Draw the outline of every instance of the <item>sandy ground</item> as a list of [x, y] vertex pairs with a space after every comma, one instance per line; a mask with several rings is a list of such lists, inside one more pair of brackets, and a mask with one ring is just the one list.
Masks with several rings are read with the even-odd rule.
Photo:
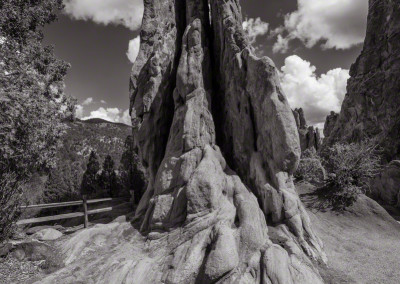
[[[328, 266], [320, 265], [320, 272], [326, 283], [400, 283], [400, 224], [395, 220], [377, 203], [365, 196], [361, 196], [355, 204], [343, 211], [336, 211], [330, 208], [321, 209], [319, 197], [314, 194], [315, 188], [308, 184], [298, 184], [297, 189], [309, 213], [315, 231], [324, 243], [324, 248], [328, 257]], [[87, 244], [92, 244], [88, 248], [88, 252], [84, 257], [89, 263], [97, 260], [101, 264], [98, 253], [100, 250], [112, 257], [132, 258], [132, 250], [138, 250], [133, 254], [136, 259], [142, 257], [137, 244], [141, 242], [134, 240], [141, 237], [133, 231], [128, 222], [124, 230], [124, 223], [117, 225], [110, 224], [105, 226], [114, 226], [121, 227], [121, 230], [111, 229], [87, 230]], [[7, 283], [30, 283], [44, 276], [37, 268], [38, 265], [19, 268], [11, 261], [5, 269], [25, 271], [24, 275], [20, 275], [12, 279], [13, 277], [7, 279]], [[69, 249], [72, 256], [81, 251], [70, 238], [77, 235], [64, 236], [62, 247], [68, 248], [67, 243], [71, 243]], [[71, 273], [67, 268], [66, 272], [61, 270], [59, 275], [61, 279]], [[85, 235], [80, 234], [77, 241], [84, 239]], [[79, 262], [74, 269], [79, 272]], [[86, 273], [84, 268], [80, 273]], [[102, 247], [106, 244], [108, 248]], [[128, 255], [123, 254], [129, 251]]]
[[311, 185], [301, 184], [298, 189], [300, 195], [309, 212], [314, 229], [324, 243], [324, 248], [328, 257], [328, 267], [321, 267], [320, 271], [326, 283], [400, 283], [400, 224], [395, 220], [377, 203], [366, 196], [362, 196], [351, 206], [344, 211], [339, 212], [329, 208], [325, 209], [319, 208], [319, 199], [311, 193], [315, 190]]

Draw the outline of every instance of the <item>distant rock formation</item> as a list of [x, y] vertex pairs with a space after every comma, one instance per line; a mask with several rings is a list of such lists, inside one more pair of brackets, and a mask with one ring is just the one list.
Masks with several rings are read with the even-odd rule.
[[303, 109], [301, 108], [296, 108], [293, 112], [295, 119], [297, 127], [299, 133], [300, 143], [302, 153], [306, 150], [312, 148], [314, 148], [317, 152], [320, 148], [321, 144], [321, 139], [320, 135], [319, 130], [318, 128], [314, 128], [314, 126], [307, 126]]
[[390, 161], [400, 157], [400, 38], [400, 1], [370, 0], [366, 37], [362, 52], [350, 70], [351, 77], [348, 82], [347, 91], [338, 120], [326, 141], [329, 145], [338, 141], [357, 141], [367, 137], [377, 137], [384, 149], [386, 161]]
[[195, 0], [174, 0], [156, 1], [146, 0], [141, 35], [141, 47], [131, 75], [131, 111], [133, 130], [139, 153], [149, 173], [149, 185], [136, 211], [135, 221], [149, 240], [148, 247], [158, 248], [157, 259], [145, 259], [134, 267], [146, 267], [146, 273], [137, 268], [137, 272], [146, 283], [320, 283], [322, 279], [310, 260], [326, 261], [321, 242], [314, 233], [308, 216], [295, 190], [292, 176], [299, 162], [300, 148], [295, 121], [287, 100], [281, 89], [276, 68], [269, 58], [256, 58], [242, 27], [242, 16], [238, 0], [217, 1]]
[[331, 111], [331, 112], [326, 118], [326, 120], [324, 124], [324, 128], [323, 133], [324, 133], [324, 137], [329, 137], [331, 134], [334, 128], [339, 116], [339, 114], [334, 112], [335, 111]]

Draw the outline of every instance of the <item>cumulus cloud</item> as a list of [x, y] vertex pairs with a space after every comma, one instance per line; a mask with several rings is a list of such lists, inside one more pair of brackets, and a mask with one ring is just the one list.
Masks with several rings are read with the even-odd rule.
[[75, 110], [75, 116], [80, 119], [81, 118], [83, 117], [83, 106], [81, 105], [76, 105]]
[[123, 113], [121, 118], [121, 122], [127, 124], [127, 125], [131, 125], [131, 118], [129, 114], [129, 109], [126, 109]]
[[64, 0], [65, 8], [65, 12], [73, 18], [81, 20], [92, 20], [97, 23], [106, 25], [111, 24], [123, 25], [132, 30], [136, 30], [140, 28], [144, 8], [143, 5], [143, 0]]
[[103, 104], [106, 104], [106, 101], [104, 100], [99, 101]]
[[247, 34], [251, 43], [255, 42], [257, 37], [260, 36], [267, 34], [269, 28], [269, 24], [263, 21], [258, 17], [259, 18], [250, 18], [245, 20], [242, 24], [244, 30]]
[[93, 99], [94, 98], [90, 97], [86, 99], [82, 102], [83, 107], [84, 106], [87, 105], [91, 105], [89, 104], [93, 103]]
[[363, 42], [365, 35], [366, 24], [368, 9], [368, 0], [297, 0], [298, 6], [297, 10], [285, 16], [284, 26], [279, 28], [274, 31], [274, 35], [279, 35], [273, 49], [274, 52], [286, 52], [290, 41], [294, 39], [299, 39], [309, 48], [313, 47], [319, 42], [323, 42], [322, 47], [324, 48], [347, 49]]
[[126, 54], [129, 60], [133, 63], [134, 63], [136, 59], [139, 52], [140, 44], [140, 36], [138, 36], [131, 40], [130, 39], [128, 50]]
[[89, 115], [81, 118], [84, 120], [95, 118], [100, 118], [111, 122], [115, 122], [124, 123], [130, 125], [131, 123], [129, 112], [128, 110], [122, 111], [121, 109], [117, 108], [105, 108], [101, 107], [96, 110], [92, 111], [91, 111]]
[[315, 75], [316, 67], [311, 65], [308, 61], [304, 60], [295, 54], [285, 59], [285, 64], [281, 69], [281, 82], [282, 88], [288, 98], [290, 106], [294, 108], [302, 107], [305, 113], [307, 119], [310, 124], [319, 126], [321, 129], [327, 115], [332, 111], [339, 112], [346, 92], [347, 81], [349, 77], [349, 71], [344, 69], [339, 68], [333, 69], [320, 76]]

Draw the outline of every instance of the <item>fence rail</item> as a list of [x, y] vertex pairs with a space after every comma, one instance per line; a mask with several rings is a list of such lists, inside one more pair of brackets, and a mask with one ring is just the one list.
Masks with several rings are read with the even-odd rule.
[[34, 205], [22, 206], [21, 209], [37, 209], [58, 208], [72, 206], [76, 206], [83, 205], [83, 212], [79, 212], [63, 214], [41, 217], [25, 219], [17, 221], [16, 225], [23, 225], [39, 223], [58, 220], [74, 218], [79, 217], [84, 217], [83, 219], [84, 227], [87, 228], [88, 224], [88, 216], [94, 214], [112, 211], [113, 208], [111, 207], [102, 208], [90, 210], [87, 209], [87, 204], [91, 204], [109, 201], [122, 201], [127, 199], [125, 198], [104, 198], [100, 199], [86, 200], [86, 196], [83, 196], [83, 199], [78, 201], [63, 202], [59, 203], [40, 204]]
[[[83, 199], [78, 201], [63, 202], [57, 203], [39, 204], [35, 205], [21, 206], [21, 209], [33, 209], [33, 208], [37, 209], [56, 208], [81, 205], [83, 204]], [[103, 199], [99, 199], [87, 200], [87, 204], [90, 204], [102, 202], [120, 200], [126, 200], [123, 198], [101, 198]]]

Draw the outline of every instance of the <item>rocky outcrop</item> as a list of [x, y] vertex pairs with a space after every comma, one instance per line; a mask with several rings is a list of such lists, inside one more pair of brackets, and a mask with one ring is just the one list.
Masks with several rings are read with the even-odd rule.
[[320, 135], [319, 130], [318, 128], [314, 128], [314, 126], [309, 126], [307, 125], [303, 109], [301, 108], [295, 108], [297, 109], [293, 110], [293, 114], [295, 118], [296, 124], [298, 130], [300, 141], [301, 152], [303, 153], [305, 150], [313, 148], [317, 151], [320, 149], [321, 145], [321, 139]]
[[35, 233], [32, 237], [40, 241], [50, 241], [58, 239], [63, 235], [61, 232], [55, 229], [51, 228], [46, 228]]
[[[293, 184], [292, 175], [298, 165], [300, 150], [296, 125], [287, 101], [280, 88], [276, 68], [270, 59], [255, 57], [242, 28], [240, 7], [237, 1], [211, 1], [209, 10], [208, 2], [201, 0], [185, 1], [185, 8], [177, 1], [166, 1], [160, 4], [156, 1], [146, 1], [140, 52], [132, 74], [132, 117], [135, 139], [144, 162], [149, 168], [150, 184], [136, 211], [135, 220], [149, 239], [158, 240], [173, 235], [177, 229], [181, 236], [170, 241], [164, 267], [155, 267], [160, 273], [147, 281], [154, 282], [164, 279], [168, 283], [221, 282], [245, 281], [251, 283], [286, 283], [303, 281], [320, 282], [320, 277], [306, 256], [316, 260], [325, 260], [321, 242], [313, 233], [309, 219], [298, 197]], [[282, 246], [273, 243], [269, 236], [266, 219], [270, 221], [268, 225], [274, 226]]]
[[[140, 51], [131, 76], [131, 109], [134, 139], [141, 158], [149, 173], [149, 184], [137, 208], [133, 222], [144, 236], [146, 243], [126, 244], [124, 251], [119, 244], [114, 247], [112, 260], [89, 260], [97, 264], [95, 272], [87, 266], [76, 276], [69, 277], [73, 282], [88, 273], [94, 282], [101, 277], [106, 277], [106, 283], [321, 283], [322, 279], [312, 261], [327, 261], [320, 240], [314, 233], [309, 218], [295, 190], [292, 176], [298, 165], [300, 156], [300, 145], [295, 121], [287, 100], [281, 89], [276, 68], [270, 59], [256, 57], [242, 28], [242, 17], [238, 1], [172, 0], [158, 1], [146, 0], [141, 37]], [[125, 225], [114, 224], [107, 232], [99, 227], [89, 231], [79, 239], [101, 238], [116, 242], [110, 235], [133, 239]], [[141, 257], [126, 257], [131, 248], [147, 247], [138, 253]], [[64, 268], [53, 280], [70, 270]], [[71, 246], [73, 250], [82, 245], [82, 241]]]
[[385, 204], [395, 206], [400, 208], [400, 160], [394, 160], [386, 166], [382, 172], [377, 176], [371, 184], [371, 193], [374, 198], [381, 201]]
[[390, 161], [396, 158], [400, 158], [400, 40], [400, 1], [370, 0], [366, 37], [362, 52], [350, 70], [351, 77], [348, 82], [347, 91], [338, 120], [327, 140], [328, 145], [338, 141], [357, 141], [367, 137], [376, 137], [384, 148], [386, 161]]
[[324, 128], [323, 133], [324, 133], [324, 137], [329, 137], [331, 134], [334, 128], [339, 116], [339, 114], [334, 112], [335, 111], [331, 111], [331, 113], [327, 116], [324, 124]]

